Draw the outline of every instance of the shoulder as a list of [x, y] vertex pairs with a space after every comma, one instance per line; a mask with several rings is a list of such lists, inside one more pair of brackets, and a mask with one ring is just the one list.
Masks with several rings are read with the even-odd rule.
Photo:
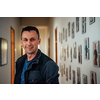
[[24, 61], [27, 56], [26, 54], [22, 56], [17, 59], [16, 63], [19, 63], [23, 61], [23, 59]]

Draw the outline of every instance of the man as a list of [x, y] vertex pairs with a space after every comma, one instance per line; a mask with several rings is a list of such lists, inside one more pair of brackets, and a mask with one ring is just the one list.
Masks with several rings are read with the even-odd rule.
[[16, 71], [14, 83], [17, 84], [56, 84], [60, 83], [58, 81], [59, 74], [58, 73], [58, 69], [59, 71], [58, 67], [54, 61], [44, 54], [38, 49], [38, 45], [40, 44], [41, 40], [39, 36], [39, 32], [37, 28], [36, 27], [28, 26], [24, 28], [23, 27], [21, 34], [21, 41], [20, 39], [21, 44], [25, 50], [26, 52], [26, 54], [19, 58], [16, 62]]

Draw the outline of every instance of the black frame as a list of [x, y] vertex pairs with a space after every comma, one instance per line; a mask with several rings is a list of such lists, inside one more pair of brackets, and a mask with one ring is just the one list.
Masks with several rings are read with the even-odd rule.
[[[7, 64], [8, 56], [8, 45], [7, 47], [8, 44], [6, 39], [0, 38], [0, 66], [3, 66]], [[5, 45], [5, 49], [4, 47]], [[3, 62], [4, 61], [6, 62]]]

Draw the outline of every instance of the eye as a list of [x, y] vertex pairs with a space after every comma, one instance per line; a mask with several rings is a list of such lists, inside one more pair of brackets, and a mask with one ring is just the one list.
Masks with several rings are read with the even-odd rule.
[[30, 41], [34, 41], [36, 39], [31, 38]]
[[23, 38], [23, 41], [27, 41], [29, 40], [25, 38], [24, 40]]

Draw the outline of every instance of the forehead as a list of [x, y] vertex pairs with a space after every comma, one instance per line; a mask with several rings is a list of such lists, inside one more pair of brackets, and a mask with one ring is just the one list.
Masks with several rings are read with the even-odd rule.
[[22, 34], [22, 38], [29, 38], [34, 37], [38, 37], [37, 33], [35, 32], [37, 31], [32, 30], [30, 31], [24, 31]]

